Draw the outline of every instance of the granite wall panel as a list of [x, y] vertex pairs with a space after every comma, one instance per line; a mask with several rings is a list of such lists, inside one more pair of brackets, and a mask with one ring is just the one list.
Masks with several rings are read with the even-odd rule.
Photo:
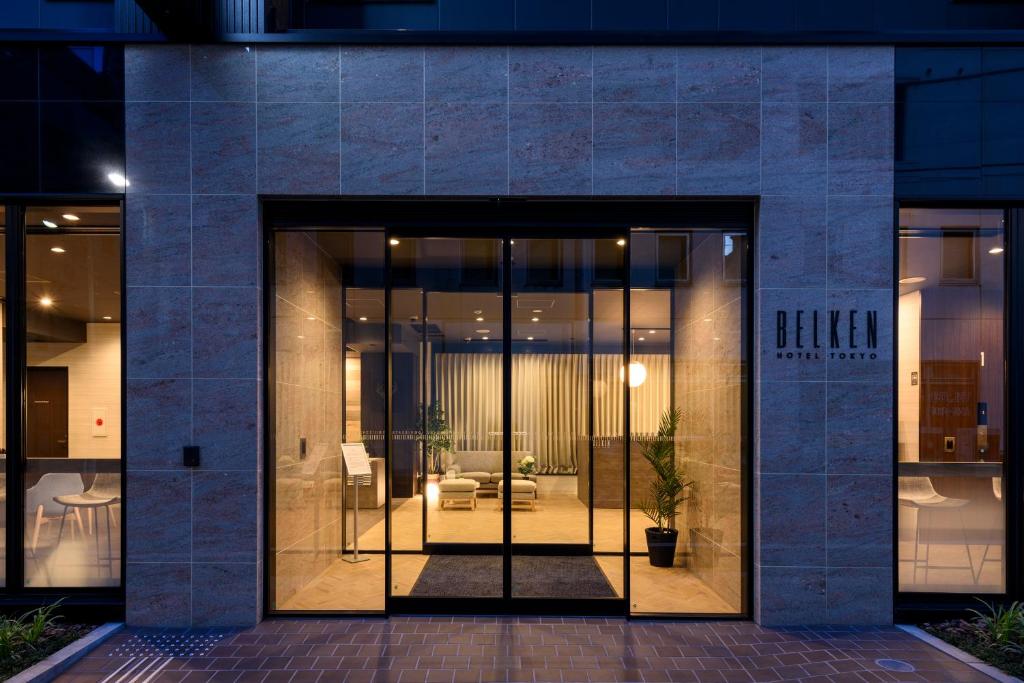
[[[129, 475], [127, 586], [129, 623], [213, 626], [254, 622], [262, 615], [262, 488], [247, 485], [233, 491], [249, 498], [214, 523], [196, 518], [218, 508], [222, 482], [260, 481], [262, 454], [261, 283], [257, 193], [300, 195], [376, 194], [397, 195], [737, 195], [759, 197], [761, 208], [751, 295], [755, 300], [753, 463], [755, 523], [753, 531], [754, 617], [765, 623], [864, 623], [890, 620], [891, 594], [862, 586], [887, 586], [891, 570], [891, 405], [860, 409], [851, 402], [892, 391], [891, 257], [893, 48], [886, 47], [531, 48], [139, 45], [126, 47], [127, 197], [126, 201]], [[827, 345], [793, 359], [776, 354], [778, 311], [826, 311], [876, 311], [877, 335], [867, 357], [834, 357]], [[179, 448], [189, 442], [205, 449], [201, 472], [181, 468]], [[799, 509], [804, 537], [787, 541], [780, 531]], [[167, 509], [175, 511], [162, 550], [142, 538], [168, 523]], [[231, 535], [230, 561], [211, 557], [213, 539]], [[813, 505], [795, 506], [788, 499], [797, 483]], [[181, 541], [196, 530], [201, 540]], [[232, 591], [215, 590], [229, 580]]]

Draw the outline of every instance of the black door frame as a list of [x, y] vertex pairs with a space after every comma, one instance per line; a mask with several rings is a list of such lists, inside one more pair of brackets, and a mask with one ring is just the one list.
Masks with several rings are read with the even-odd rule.
[[[746, 356], [741, 487], [744, 510], [740, 518], [744, 549], [741, 611], [734, 614], [653, 614], [629, 611], [629, 558], [646, 553], [629, 553], [629, 476], [624, 476], [624, 536], [623, 541], [624, 597], [615, 599], [527, 598], [440, 598], [391, 596], [393, 555], [424, 555], [427, 549], [405, 551], [392, 549], [392, 514], [385, 514], [385, 551], [359, 551], [385, 556], [385, 610], [370, 613], [339, 610], [293, 611], [273, 610], [273, 542], [265, 543], [264, 556], [267, 575], [264, 583], [265, 613], [269, 615], [509, 614], [592, 615], [680, 619], [749, 619], [753, 584], [751, 534], [753, 526], [751, 421], [753, 414], [753, 297], [749, 290], [754, 277], [757, 201], [752, 198], [601, 198], [557, 197], [535, 198], [503, 197], [307, 197], [260, 196], [264, 250], [264, 330], [271, 330], [273, 311], [273, 236], [279, 231], [295, 230], [310, 231], [362, 230], [385, 231], [385, 319], [390, 322], [392, 282], [390, 235], [434, 237], [475, 237], [508, 234], [503, 243], [503, 263], [510, 263], [511, 237], [594, 237], [596, 232], [618, 232], [625, 237], [623, 342], [624, 362], [629, 363], [630, 237], [637, 229], [685, 230], [689, 227], [747, 234], [747, 298], [743, 323], [747, 332], [743, 350]], [[273, 334], [264, 334], [264, 406], [264, 448], [269, 459], [273, 452]], [[392, 396], [391, 325], [385, 324], [386, 369], [385, 452], [387, 473], [386, 510], [391, 511]], [[510, 591], [511, 546], [510, 512], [503, 518], [503, 569], [505, 590]], [[263, 468], [268, 503], [262, 507], [269, 541], [273, 538], [272, 466]], [[629, 384], [624, 382], [624, 472], [629, 473]], [[511, 440], [503, 440], [505, 475], [510, 478]], [[511, 307], [511, 277], [504, 277], [504, 306]], [[511, 335], [503, 338], [503, 358], [510, 359]], [[545, 552], [547, 547], [517, 546], [517, 552]], [[511, 401], [505, 400], [503, 422], [511, 423]], [[469, 555], [472, 543], [458, 549]], [[504, 391], [511, 391], [510, 378], [506, 377]], [[504, 372], [510, 372], [511, 363], [503, 363]], [[494, 552], [487, 547], [476, 552]]]

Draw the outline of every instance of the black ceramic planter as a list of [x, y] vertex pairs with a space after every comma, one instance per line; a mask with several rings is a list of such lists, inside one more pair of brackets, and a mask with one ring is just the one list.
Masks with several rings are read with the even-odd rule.
[[660, 567], [669, 567], [673, 565], [678, 536], [678, 529], [660, 529], [656, 527], [645, 528], [650, 565]]

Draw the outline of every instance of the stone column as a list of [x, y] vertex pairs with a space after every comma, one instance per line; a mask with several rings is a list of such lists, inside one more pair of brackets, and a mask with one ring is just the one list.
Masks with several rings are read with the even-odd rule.
[[[758, 242], [755, 424], [755, 617], [761, 624], [890, 623], [892, 618], [893, 336], [893, 49], [888, 47], [764, 48], [762, 92], [762, 196]], [[875, 339], [868, 340], [869, 315], [875, 316]], [[778, 339], [777, 328], [784, 321], [787, 338]], [[830, 315], [838, 315], [834, 339]], [[850, 336], [851, 313], [856, 327]], [[817, 314], [817, 339], [812, 329]]]

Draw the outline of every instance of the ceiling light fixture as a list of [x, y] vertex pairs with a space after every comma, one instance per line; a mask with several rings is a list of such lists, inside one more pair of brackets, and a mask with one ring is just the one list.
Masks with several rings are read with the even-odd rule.
[[533, 341], [534, 339], [534, 337], [532, 336], [528, 336], [527, 339], [529, 341]]
[[392, 246], [397, 246], [400, 244], [400, 240], [396, 238], [390, 238], [388, 243]]
[[478, 334], [489, 334], [491, 330], [487, 329], [479, 329], [475, 330]]
[[652, 335], [656, 334], [656, 330], [652, 329], [647, 332]]
[[532, 313], [538, 314], [542, 312], [542, 309], [532, 309]]
[[619, 238], [616, 242], [617, 246], [623, 247], [626, 243], [625, 239]]
[[531, 320], [533, 322], [539, 322], [540, 319], [537, 317], [532, 317]]
[[71, 221], [78, 221], [80, 220], [79, 216], [76, 215], [71, 213], [66, 213], [61, 216], [66, 220]]
[[43, 295], [39, 300], [39, 303], [41, 306], [48, 307], [52, 305], [53, 301], [51, 297]]
[[1003, 253], [1004, 251], [1004, 247], [1000, 246], [996, 246], [989, 249], [988, 253], [993, 255], [997, 255]]
[[102, 319], [105, 320], [112, 320], [112, 316], [108, 316], [110, 315], [106, 316], [102, 316]]
[[481, 316], [477, 316], [476, 319], [477, 322], [483, 322], [484, 320], [485, 319]]
[[923, 282], [927, 280], [927, 278], [923, 276], [911, 276], [899, 279], [899, 284], [915, 284]]
[[63, 248], [58, 246], [50, 247], [50, 251], [54, 253], [61, 254], [65, 253], [66, 250]]
[[367, 317], [365, 316], [360, 316], [358, 321], [365, 322], [367, 321]]
[[645, 341], [645, 337], [639, 337], [638, 340], [642, 342]]
[[487, 341], [485, 340], [489, 340], [489, 338], [488, 336], [484, 336], [483, 335], [482, 340]]
[[116, 172], [111, 172], [107, 174], [108, 180], [118, 188], [124, 188], [130, 186], [129, 180], [123, 174]]
[[57, 228], [58, 226], [55, 222], [45, 219], [44, 218], [41, 222], [45, 227], [53, 229], [53, 228]]

